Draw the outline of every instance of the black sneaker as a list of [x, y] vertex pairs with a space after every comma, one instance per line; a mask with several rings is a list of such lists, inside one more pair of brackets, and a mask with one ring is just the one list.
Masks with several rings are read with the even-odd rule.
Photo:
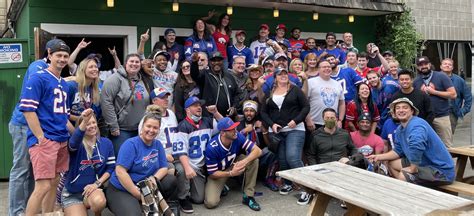
[[254, 197], [248, 197], [248, 196], [244, 194], [243, 197], [242, 203], [246, 205], [251, 209], [255, 211], [260, 211], [261, 208], [259, 204], [255, 201]]
[[179, 203], [181, 207], [181, 210], [185, 213], [186, 213], [190, 214], [194, 212], [192, 204], [190, 200], [188, 199], [190, 198], [185, 198], [187, 199], [179, 199]]
[[299, 199], [298, 198], [297, 204], [300, 205], [308, 205], [312, 197], [312, 195], [306, 192], [302, 192]]
[[228, 192], [229, 194], [230, 188], [226, 185], [225, 184], [221, 192], [220, 196], [222, 197], [227, 196]]

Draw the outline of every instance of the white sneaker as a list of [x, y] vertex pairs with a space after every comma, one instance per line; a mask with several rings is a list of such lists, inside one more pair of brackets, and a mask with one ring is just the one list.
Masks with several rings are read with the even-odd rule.
[[306, 192], [301, 192], [300, 198], [298, 199], [297, 204], [300, 205], [308, 205], [312, 197], [312, 195]]
[[293, 187], [290, 185], [285, 184], [280, 188], [279, 193], [282, 195], [286, 195], [293, 191]]

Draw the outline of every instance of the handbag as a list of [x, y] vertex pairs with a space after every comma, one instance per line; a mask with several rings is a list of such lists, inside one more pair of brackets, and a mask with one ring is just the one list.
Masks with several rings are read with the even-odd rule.
[[270, 142], [267, 146], [270, 151], [276, 154], [278, 153], [278, 147], [282, 139], [283, 138], [279, 135], [272, 132], [269, 133]]

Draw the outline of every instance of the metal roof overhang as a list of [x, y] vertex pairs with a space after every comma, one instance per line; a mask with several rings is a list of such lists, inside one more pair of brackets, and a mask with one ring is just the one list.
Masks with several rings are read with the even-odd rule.
[[266, 0], [260, 1], [256, 0], [250, 1], [252, 0], [180, 0], [177, 2], [184, 3], [197, 4], [212, 5], [242, 7], [270, 9], [276, 8], [280, 10], [295, 11], [310, 12], [314, 11], [320, 13], [345, 15], [349, 14], [363, 16], [377, 16], [395, 13], [399, 13], [404, 11], [402, 0], [361, 0], [357, 1], [339, 0]]

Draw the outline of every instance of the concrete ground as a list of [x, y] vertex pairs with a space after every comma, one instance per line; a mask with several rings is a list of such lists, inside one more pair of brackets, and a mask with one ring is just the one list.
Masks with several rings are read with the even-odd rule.
[[[264, 194], [255, 198], [259, 202], [262, 208], [261, 212], [256, 212], [241, 204], [241, 195], [240, 186], [236, 184], [236, 181], [231, 181], [230, 184], [231, 190], [227, 196], [222, 198], [221, 203], [218, 208], [210, 210], [205, 208], [203, 205], [194, 205], [195, 212], [194, 215], [243, 215], [247, 216], [256, 215], [306, 215], [309, 206], [301, 206], [296, 203], [297, 199], [299, 196], [299, 192], [293, 192], [286, 196], [282, 196], [277, 192], [273, 192], [258, 183], [256, 189], [257, 192], [261, 192]], [[465, 117], [465, 119], [458, 127], [455, 134], [454, 143], [455, 146], [460, 146], [471, 145], [471, 116], [470, 114]], [[0, 211], [0, 215], [7, 215], [8, 211], [8, 182], [0, 182]], [[345, 210], [340, 207], [340, 202], [333, 199], [328, 206], [327, 215], [343, 215]], [[465, 176], [473, 176], [474, 172], [472, 169], [466, 169]], [[106, 210], [102, 215], [108, 216], [113, 214]], [[474, 200], [474, 197], [464, 197], [469, 199]]]

